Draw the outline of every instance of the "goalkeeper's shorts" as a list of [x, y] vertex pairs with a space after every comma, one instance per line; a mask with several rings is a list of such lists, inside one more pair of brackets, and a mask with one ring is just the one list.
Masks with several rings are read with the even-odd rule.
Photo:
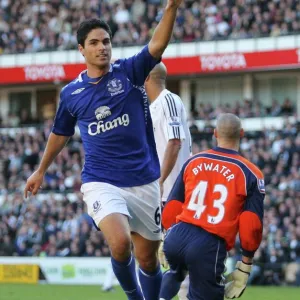
[[164, 240], [164, 251], [170, 266], [171, 271], [178, 273], [178, 280], [182, 281], [184, 278], [183, 274], [187, 271], [189, 272], [190, 285], [188, 299], [193, 300], [224, 300], [224, 292], [223, 273], [225, 268], [226, 252], [226, 248], [225, 241], [221, 238], [208, 232], [201, 228], [188, 223], [180, 222], [169, 229]]

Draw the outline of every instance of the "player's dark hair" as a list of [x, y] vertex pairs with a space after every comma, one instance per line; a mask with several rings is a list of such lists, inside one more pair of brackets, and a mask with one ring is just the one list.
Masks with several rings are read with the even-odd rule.
[[95, 19], [91, 19], [83, 21], [80, 25], [77, 31], [77, 41], [83, 48], [86, 39], [89, 33], [93, 30], [99, 28], [104, 29], [109, 35], [111, 40], [112, 38], [112, 34], [111, 30], [109, 26], [105, 21], [98, 19], [97, 19], [93, 18]]

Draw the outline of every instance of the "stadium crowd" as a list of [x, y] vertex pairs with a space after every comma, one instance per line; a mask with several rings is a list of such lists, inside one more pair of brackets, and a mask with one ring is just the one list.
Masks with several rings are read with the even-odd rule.
[[237, 101], [234, 105], [228, 104], [221, 104], [215, 107], [213, 107], [211, 103], [203, 104], [205, 103], [200, 103], [196, 108], [193, 114], [194, 118], [202, 120], [210, 119], [214, 119], [221, 113], [232, 113], [237, 115], [243, 118], [266, 117], [286, 116], [295, 113], [295, 108], [293, 104], [288, 97], [281, 104], [274, 98], [270, 106], [266, 106], [262, 105], [259, 101], [249, 101], [251, 100]]
[[[270, 106], [266, 106], [262, 104], [258, 101], [249, 101], [251, 100], [237, 101], [234, 105], [226, 104], [220, 104], [215, 107], [210, 103], [205, 104], [201, 103], [194, 108], [193, 115], [194, 119], [206, 120], [210, 120], [215, 119], [218, 114], [223, 113], [233, 113], [238, 115], [243, 118], [263, 117], [290, 116], [295, 113], [295, 107], [289, 98], [285, 98], [281, 103], [274, 98]], [[0, 116], [0, 127], [10, 127], [27, 126], [31, 124], [36, 124], [40, 120], [33, 119], [27, 111], [23, 109], [19, 114], [9, 114], [6, 116]]]
[[[92, 219], [85, 213], [79, 189], [81, 182], [80, 175], [82, 164], [80, 157], [81, 151], [81, 143], [74, 137], [68, 147], [63, 151], [52, 165], [46, 175], [42, 195], [46, 195], [46, 200], [42, 202], [40, 197], [32, 198], [28, 201], [24, 201], [22, 191], [25, 181], [36, 166], [44, 149], [46, 137], [49, 135], [52, 124], [47, 121], [44, 126], [33, 135], [24, 132], [13, 137], [1, 134], [0, 143], [1, 163], [2, 171], [0, 177], [0, 194], [3, 198], [0, 216], [0, 255], [41, 256], [109, 256], [109, 250], [104, 241], [101, 234], [92, 229]], [[57, 195], [61, 196], [58, 201]], [[67, 192], [71, 193], [69, 198]]]
[[[164, 0], [93, 0], [89, 1], [77, 0], [21, 0], [17, 1], [7, 0], [0, 0], [0, 53], [17, 53], [71, 49], [77, 48], [76, 31], [80, 22], [86, 18], [99, 17], [107, 21], [113, 31], [113, 43], [117, 45], [144, 44], [149, 40], [162, 14]], [[300, 4], [298, 0], [205, 0], [199, 1], [185, 0], [178, 14], [173, 40], [187, 42], [195, 40], [210, 40], [228, 38], [232, 39], [287, 35], [291, 33], [298, 33], [300, 29]]]
[[[2, 200], [0, 207], [0, 256], [109, 256], [109, 250], [103, 239], [102, 235], [93, 228], [92, 221], [86, 213], [81, 199], [80, 186], [80, 174], [83, 163], [81, 159], [83, 151], [79, 136], [75, 135], [50, 167], [39, 195], [24, 202], [22, 192], [26, 180], [37, 165], [45, 145], [45, 141], [51, 130], [51, 121], [46, 121], [44, 125], [31, 134], [25, 129], [15, 135], [1, 133], [0, 138], [1, 171], [0, 176], [0, 196]], [[241, 143], [241, 151], [243, 155], [261, 168], [265, 176], [267, 191], [265, 202], [264, 232], [261, 246], [255, 257], [256, 265], [252, 280], [261, 284], [278, 284], [284, 279], [294, 284], [300, 284], [300, 272], [295, 267], [291, 268], [295, 262], [300, 264], [300, 135], [299, 124], [287, 124], [282, 131], [268, 130], [258, 133], [248, 133]], [[201, 135], [195, 124], [193, 126], [194, 137], [200, 137], [199, 141], [194, 138], [193, 153], [207, 149], [212, 146], [211, 135]], [[237, 247], [231, 251], [231, 257], [236, 258], [239, 252], [238, 240]], [[289, 266], [289, 272], [285, 272], [287, 266]]]

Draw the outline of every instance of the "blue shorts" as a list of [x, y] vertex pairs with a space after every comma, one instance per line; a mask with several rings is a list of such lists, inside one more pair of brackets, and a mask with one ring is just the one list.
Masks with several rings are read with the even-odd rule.
[[164, 252], [169, 263], [171, 272], [175, 272], [179, 281], [183, 281], [187, 272], [189, 272], [190, 282], [188, 297], [189, 300], [224, 300], [224, 292], [223, 273], [225, 269], [225, 262], [227, 253], [226, 248], [225, 241], [217, 236], [210, 233], [199, 227], [187, 223], [181, 222], [170, 228], [167, 232], [164, 243]]

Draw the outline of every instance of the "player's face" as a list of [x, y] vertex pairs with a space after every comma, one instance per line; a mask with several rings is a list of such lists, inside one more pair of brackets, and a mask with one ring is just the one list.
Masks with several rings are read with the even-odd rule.
[[84, 56], [86, 60], [87, 64], [95, 65], [100, 68], [104, 68], [110, 65], [112, 48], [109, 34], [102, 28], [92, 29], [88, 35], [86, 39], [83, 47], [79, 44], [79, 50]]

